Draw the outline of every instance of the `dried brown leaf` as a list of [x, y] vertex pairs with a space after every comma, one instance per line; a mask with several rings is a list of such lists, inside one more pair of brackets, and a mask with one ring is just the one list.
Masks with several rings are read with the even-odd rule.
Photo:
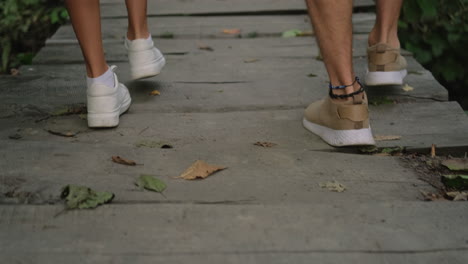
[[452, 159], [448, 159], [443, 161], [442, 164], [450, 170], [453, 171], [468, 171], [468, 159], [466, 158], [454, 158]]
[[402, 88], [405, 92], [413, 91], [415, 89], [413, 87], [408, 85], [409, 84], [405, 84]]
[[420, 190], [421, 193], [425, 201], [434, 201], [445, 200], [445, 198], [441, 195], [440, 194], [427, 192]]
[[20, 73], [19, 69], [13, 68], [10, 70], [10, 74], [13, 76], [16, 76], [20, 74]]
[[436, 145], [434, 144], [432, 144], [431, 149], [431, 158], [435, 158], [436, 156]]
[[160, 91], [156, 90], [154, 90], [151, 92], [150, 93], [151, 96], [155, 96], [160, 95]]
[[112, 156], [112, 161], [119, 164], [131, 166], [135, 166], [136, 164], [136, 162], [132, 160], [126, 159], [119, 156]]
[[221, 31], [225, 34], [236, 35], [241, 33], [241, 30], [239, 29], [224, 29]]
[[448, 192], [445, 194], [449, 197], [453, 199], [453, 201], [467, 201], [468, 199], [468, 193], [466, 192], [462, 192], [456, 191], [458, 192]]
[[46, 131], [50, 133], [50, 134], [64, 137], [73, 137], [77, 135], [78, 133], [79, 132], [67, 131], [58, 131], [49, 129], [49, 130]]
[[204, 50], [212, 52], [215, 50], [211, 47], [202, 43], [198, 43], [198, 47], [200, 50]]
[[253, 63], [259, 61], [259, 59], [253, 58], [251, 59], [244, 59], [244, 63]]
[[201, 160], [198, 160], [194, 163], [178, 177], [187, 180], [203, 179], [208, 177], [209, 176], [218, 171], [226, 169], [227, 167], [218, 166], [214, 165], [211, 165]]
[[254, 145], [262, 147], [269, 148], [276, 146], [277, 144], [270, 142], [258, 142], [254, 143]]
[[396, 135], [377, 135], [373, 138], [377, 141], [387, 141], [398, 140], [402, 138], [402, 136]]

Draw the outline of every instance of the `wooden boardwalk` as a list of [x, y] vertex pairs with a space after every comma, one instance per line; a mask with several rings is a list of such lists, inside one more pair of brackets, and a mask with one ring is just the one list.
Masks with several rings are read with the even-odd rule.
[[[419, 191], [433, 191], [433, 187], [418, 179], [416, 172], [404, 165], [398, 157], [383, 157], [345, 153], [353, 150], [332, 148], [301, 127], [302, 111], [310, 102], [326, 96], [327, 77], [322, 62], [316, 59], [319, 52], [314, 37], [282, 38], [281, 33], [292, 28], [312, 32], [303, 0], [149, 0], [149, 19], [155, 43], [166, 55], [167, 65], [160, 76], [145, 81], [129, 82], [129, 68], [123, 42], [126, 27], [124, 1], [102, 0], [103, 32], [106, 53], [109, 63], [117, 65], [119, 78], [131, 89], [133, 104], [117, 129], [91, 130], [79, 115], [48, 115], [69, 106], [85, 103], [85, 71], [80, 50], [70, 25], [62, 26], [37, 56], [32, 65], [22, 67], [20, 76], [0, 77], [0, 263], [345, 263], [466, 263], [468, 259], [467, 203], [423, 202]], [[410, 73], [405, 82], [414, 89], [408, 91], [399, 86], [369, 88], [373, 131], [377, 135], [399, 135], [401, 140], [377, 142], [379, 147], [400, 146], [409, 150], [427, 152], [434, 143], [440, 152], [456, 154], [468, 152], [468, 118], [457, 103], [448, 101], [447, 91], [406, 51]], [[98, 190], [109, 190], [117, 195], [112, 204], [88, 211], [73, 211], [54, 217], [64, 207], [57, 197], [65, 184], [83, 184]], [[372, 28], [375, 16], [371, 11], [373, 0], [355, 1], [354, 28], [354, 55], [356, 72], [363, 77], [365, 64], [366, 35]], [[189, 182], [173, 179], [197, 159], [229, 168], [203, 181]], [[137, 189], [133, 182], [141, 173], [156, 175], [168, 184], [165, 196]], [[318, 184], [335, 179], [348, 187], [344, 193], [329, 192]], [[118, 155], [135, 160], [142, 165], [130, 167], [112, 163], [109, 157]], [[143, 139], [172, 144], [174, 149], [137, 147]], [[50, 134], [47, 130], [77, 133], [74, 137], [61, 137]], [[252, 144], [258, 141], [268, 141], [278, 145], [272, 148], [262, 148]], [[240, 34], [224, 34], [223, 29], [240, 29]], [[149, 96], [155, 88], [161, 92], [160, 96]], [[210, 46], [214, 51], [202, 50], [199, 46]], [[9, 139], [16, 134], [21, 136], [20, 140]]]

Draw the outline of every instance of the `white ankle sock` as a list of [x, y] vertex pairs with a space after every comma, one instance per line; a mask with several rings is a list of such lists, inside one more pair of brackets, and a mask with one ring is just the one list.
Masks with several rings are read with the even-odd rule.
[[102, 84], [110, 87], [114, 87], [115, 86], [115, 82], [114, 73], [109, 66], [109, 69], [103, 74], [102, 75], [95, 78], [93, 78], [87, 77], [87, 83], [88, 87], [91, 87], [91, 85], [96, 84]]

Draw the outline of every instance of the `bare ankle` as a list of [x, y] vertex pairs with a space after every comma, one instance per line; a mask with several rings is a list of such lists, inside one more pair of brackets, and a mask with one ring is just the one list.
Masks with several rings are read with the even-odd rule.
[[390, 46], [394, 48], [400, 48], [400, 44], [396, 29], [384, 33], [384, 31], [383, 30], [379, 30], [376, 25], [369, 34], [368, 41], [368, 46], [372, 46], [377, 44], [380, 43], [385, 43]]
[[131, 30], [129, 29], [127, 32], [127, 38], [130, 40], [141, 39], [145, 39], [149, 37], [150, 33], [146, 30], [141, 31]]

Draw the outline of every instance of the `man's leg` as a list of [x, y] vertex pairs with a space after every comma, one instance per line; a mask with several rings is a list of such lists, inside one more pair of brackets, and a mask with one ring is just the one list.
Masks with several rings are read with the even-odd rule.
[[101, 36], [100, 9], [99, 4], [99, 0], [67, 0], [66, 3], [74, 30], [81, 47], [83, 55], [85, 60], [88, 77], [92, 77], [92, 78], [100, 76], [108, 70], [108, 66], [105, 59]]
[[119, 116], [127, 111], [131, 103], [131, 99], [128, 91], [124, 84], [119, 83], [114, 72], [115, 67], [109, 67], [106, 62], [102, 42], [101, 34], [100, 11], [99, 0], [66, 0], [66, 4], [69, 12], [74, 30], [78, 40], [85, 60], [87, 73], [87, 108], [88, 114], [87, 119], [89, 127], [116, 127], [119, 123]]
[[399, 15], [403, 0], [377, 0], [377, 18], [373, 29], [369, 35], [368, 43], [369, 45], [368, 52], [368, 68], [369, 72], [366, 75], [365, 81], [368, 86], [389, 85], [399, 85], [403, 84], [403, 80], [407, 73], [406, 69], [407, 65], [405, 58], [400, 55], [400, 45], [397, 33]]
[[377, 18], [374, 27], [369, 35], [369, 42], [368, 40], [369, 47], [379, 43], [385, 43], [395, 48], [399, 48], [400, 44], [397, 33], [398, 27], [398, 21], [403, 0], [377, 0]]
[[150, 33], [148, 29], [147, 18], [147, 0], [126, 0], [128, 16], [128, 27], [127, 36], [125, 41], [125, 45], [128, 51], [128, 54], [130, 66], [130, 74], [132, 79], [140, 79], [152, 77], [158, 75], [165, 65], [165, 59], [161, 52], [155, 47]]
[[[346, 1], [340, 0], [307, 0], [309, 13], [321, 52], [329, 77], [330, 81], [333, 86], [346, 85], [353, 83], [355, 76], [353, 71], [352, 56], [352, 16], [353, 4], [351, 0]], [[356, 85], [342, 89], [333, 90], [338, 94], [349, 94], [360, 88], [357, 84]]]
[[306, 109], [303, 123], [305, 128], [321, 137], [326, 142], [334, 146], [369, 145], [375, 144], [369, 124], [367, 99], [359, 81], [354, 74], [352, 60], [352, 14], [353, 6], [352, 1], [334, 0], [306, 0], [312, 23], [330, 80], [330, 94], [325, 99], [313, 103]]

